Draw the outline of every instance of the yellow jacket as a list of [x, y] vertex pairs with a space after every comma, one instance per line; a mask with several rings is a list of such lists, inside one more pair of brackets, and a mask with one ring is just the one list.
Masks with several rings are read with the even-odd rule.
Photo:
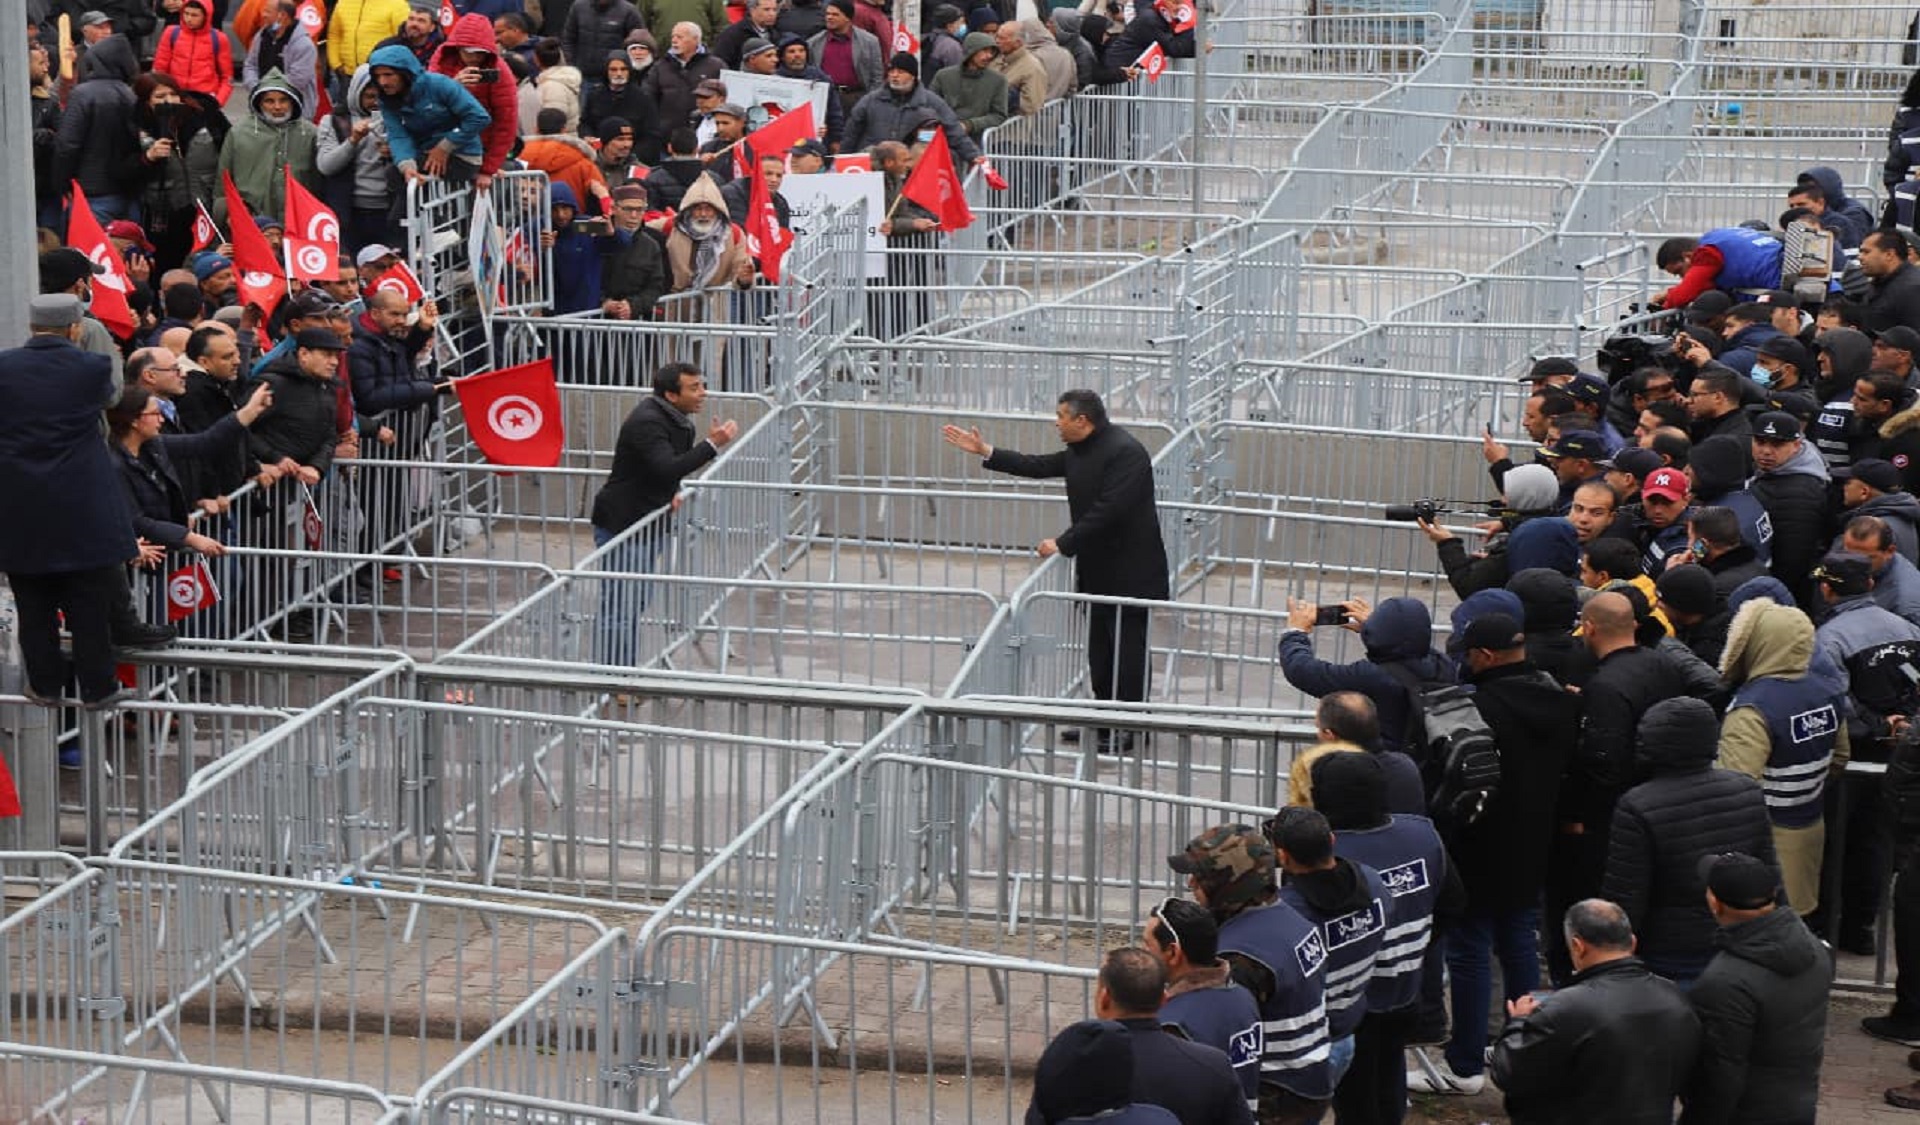
[[378, 43], [395, 34], [408, 15], [410, 8], [406, 0], [338, 0], [329, 21], [326, 50], [329, 68], [349, 74], [367, 61], [367, 57]]

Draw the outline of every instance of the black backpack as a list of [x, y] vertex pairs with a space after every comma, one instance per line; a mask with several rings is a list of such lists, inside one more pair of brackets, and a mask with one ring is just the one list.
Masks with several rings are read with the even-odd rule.
[[1405, 740], [1408, 753], [1419, 763], [1429, 792], [1428, 807], [1434, 820], [1444, 826], [1457, 829], [1476, 825], [1497, 793], [1502, 779], [1502, 766], [1494, 733], [1482, 715], [1469, 688], [1459, 684], [1426, 684], [1402, 663], [1382, 666], [1405, 685], [1412, 705]]

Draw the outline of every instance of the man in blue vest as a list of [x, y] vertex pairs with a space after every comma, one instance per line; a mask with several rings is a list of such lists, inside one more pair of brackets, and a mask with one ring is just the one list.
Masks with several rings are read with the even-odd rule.
[[1717, 289], [1733, 294], [1743, 290], [1772, 290], [1780, 287], [1783, 243], [1771, 233], [1743, 227], [1711, 229], [1699, 238], [1670, 238], [1659, 246], [1656, 256], [1657, 268], [1681, 280], [1657, 299], [1662, 308], [1680, 309], [1707, 291]]
[[1424, 958], [1444, 888], [1452, 914], [1464, 908], [1464, 896], [1436, 828], [1426, 817], [1387, 814], [1385, 776], [1377, 760], [1368, 755], [1330, 755], [1315, 764], [1313, 772], [1314, 805], [1333, 829], [1335, 855], [1378, 872], [1388, 892], [1387, 932], [1367, 992], [1367, 1012], [1355, 1033], [1353, 1061], [1335, 1093], [1335, 1110], [1341, 1125], [1397, 1125], [1405, 1115], [1408, 1074], [1402, 1055], [1417, 1011]]
[[1229, 966], [1217, 956], [1219, 928], [1208, 909], [1184, 899], [1169, 899], [1154, 908], [1142, 929], [1142, 947], [1163, 963], [1167, 977], [1164, 998], [1157, 1013], [1161, 1024], [1194, 1041], [1225, 1052], [1250, 1105], [1258, 1102], [1262, 1032], [1259, 1008], [1246, 988], [1232, 981]]
[[1219, 925], [1219, 955], [1228, 962], [1232, 978], [1254, 995], [1262, 1020], [1259, 1121], [1264, 1125], [1315, 1122], [1325, 1113], [1333, 1090], [1325, 999], [1327, 952], [1319, 928], [1278, 897], [1275, 852], [1258, 830], [1244, 823], [1215, 827], [1191, 841], [1182, 853], [1168, 858], [1171, 870], [1187, 876], [1193, 899], [1212, 913]]
[[[1368, 993], [1388, 932], [1387, 904], [1391, 897], [1376, 870], [1335, 854], [1333, 832], [1322, 814], [1308, 807], [1285, 806], [1265, 826], [1284, 876], [1279, 898], [1319, 928], [1327, 956], [1325, 997], [1330, 1055], [1324, 1074], [1330, 1096], [1352, 1062], [1354, 1034], [1368, 1010]], [[1413, 963], [1416, 992], [1419, 957]]]

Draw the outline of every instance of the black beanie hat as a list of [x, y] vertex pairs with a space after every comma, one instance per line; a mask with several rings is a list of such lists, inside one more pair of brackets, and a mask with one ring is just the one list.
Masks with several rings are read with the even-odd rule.
[[919, 63], [915, 56], [906, 52], [899, 52], [894, 54], [888, 64], [887, 69], [892, 70], [899, 70], [910, 74], [917, 80], [919, 76]]

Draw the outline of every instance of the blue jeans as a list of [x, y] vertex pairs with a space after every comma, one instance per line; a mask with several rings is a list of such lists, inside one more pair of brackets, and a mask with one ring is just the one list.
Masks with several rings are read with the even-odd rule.
[[140, 218], [140, 210], [138, 200], [135, 196], [115, 194], [111, 195], [89, 196], [87, 201], [90, 209], [96, 218], [103, 226], [115, 220], [124, 218], [138, 222]]
[[[1332, 1082], [1337, 1087], [1346, 1074], [1355, 1057], [1355, 1035], [1349, 1034], [1339, 1039], [1332, 1041], [1329, 1048], [1329, 1070]], [[1308, 1119], [1307, 1125], [1317, 1125], [1324, 1118], [1325, 1110], [1331, 1106], [1331, 1102], [1321, 1103], [1321, 1110]]]
[[[595, 633], [594, 662], [609, 665], [638, 665], [640, 617], [647, 604], [650, 584], [617, 575], [653, 573], [665, 544], [665, 530], [657, 527], [633, 536], [602, 558], [600, 568], [607, 576], [600, 581], [600, 601]], [[604, 547], [619, 534], [594, 525], [592, 529], [596, 548]]]
[[1498, 954], [1505, 998], [1511, 1001], [1536, 989], [1539, 983], [1538, 957], [1540, 909], [1536, 906], [1502, 911], [1472, 910], [1449, 926], [1446, 937], [1446, 960], [1451, 981], [1452, 1033], [1444, 1054], [1451, 1071], [1463, 1077], [1478, 1075], [1484, 1071], [1484, 1050], [1488, 1043], [1488, 1022], [1491, 986], [1491, 954]]

